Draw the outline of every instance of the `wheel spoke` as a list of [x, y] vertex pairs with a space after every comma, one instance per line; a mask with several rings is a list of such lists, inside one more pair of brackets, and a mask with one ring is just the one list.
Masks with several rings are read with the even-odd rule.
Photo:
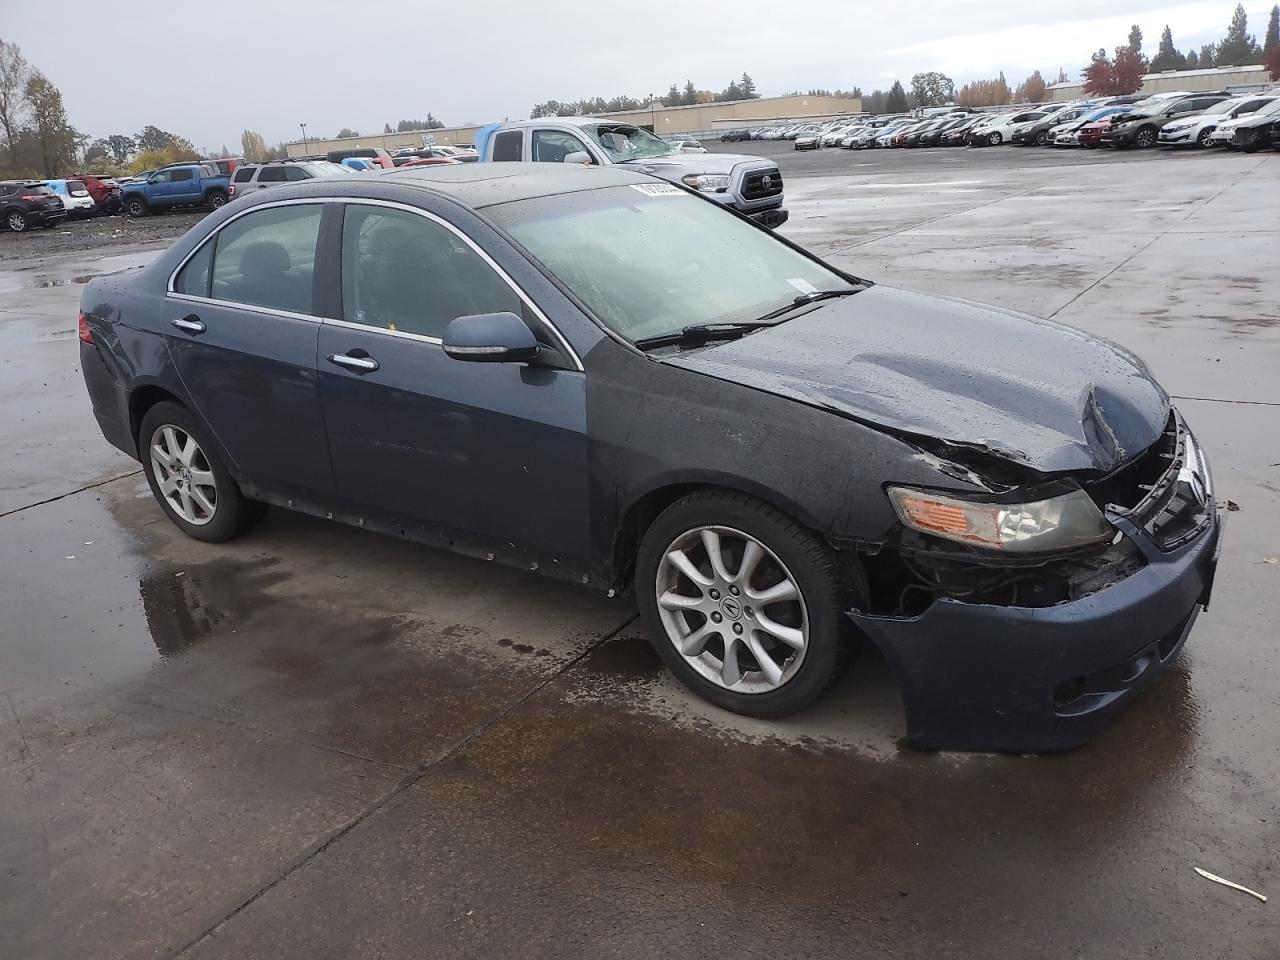
[[[157, 484], [162, 494], [167, 496], [173, 493], [177, 488], [177, 479], [171, 475], [161, 475], [159, 470], [157, 470]], [[153, 468], [159, 466], [153, 462]], [[159, 469], [164, 469], [162, 465]]]
[[703, 602], [704, 597], [690, 597], [670, 591], [666, 591], [658, 599], [659, 605], [668, 610], [697, 610]]
[[192, 487], [190, 491], [190, 496], [195, 502], [204, 512], [206, 517], [211, 517], [214, 511], [214, 505], [200, 488], [196, 487]]
[[701, 540], [716, 577], [727, 582], [733, 579], [726, 568], [721, 547], [721, 539], [718, 533], [709, 529], [702, 529], [701, 534]]
[[721, 679], [726, 687], [732, 687], [741, 681], [742, 674], [737, 655], [739, 639], [731, 634], [724, 634], [724, 657], [721, 670]]
[[680, 643], [680, 652], [687, 657], [696, 657], [702, 653], [709, 639], [717, 633], [717, 629], [708, 620], [703, 626], [682, 639]]
[[754, 540], [747, 540], [746, 545], [738, 571], [734, 579], [749, 596], [750, 592], [750, 580], [759, 562], [764, 557], [764, 552], [760, 545]]
[[782, 668], [778, 665], [764, 648], [753, 630], [746, 640], [746, 645], [756, 660], [769, 683], [775, 685], [779, 683], [782, 677]]
[[756, 624], [759, 629], [771, 635], [797, 651], [805, 649], [805, 640], [803, 631], [797, 628], [789, 627], [778, 623], [761, 612], [757, 612]]
[[207, 470], [190, 469], [191, 482], [195, 486], [211, 488], [216, 488], [216, 484], [212, 472]]
[[151, 450], [153, 460], [158, 460], [167, 469], [172, 469], [175, 465], [173, 458], [170, 454], [162, 445], [157, 443], [152, 445]]
[[748, 588], [745, 592], [747, 597], [761, 606], [786, 600], [796, 599], [798, 595], [797, 588], [791, 580], [785, 578], [774, 586], [762, 591], [755, 591]]
[[178, 492], [181, 504], [180, 508], [183, 515], [187, 520], [195, 520], [192, 497], [188, 491], [180, 488]]
[[179, 455], [179, 459], [183, 465], [190, 467], [196, 454], [199, 452], [198, 446], [192, 437], [188, 435]]
[[174, 428], [170, 426], [163, 427], [163, 436], [165, 447], [171, 462], [177, 462], [179, 459], [180, 446], [177, 440]]
[[678, 549], [669, 552], [666, 556], [667, 560], [689, 579], [702, 588], [709, 588], [714, 583], [714, 579], [702, 573], [682, 549]]

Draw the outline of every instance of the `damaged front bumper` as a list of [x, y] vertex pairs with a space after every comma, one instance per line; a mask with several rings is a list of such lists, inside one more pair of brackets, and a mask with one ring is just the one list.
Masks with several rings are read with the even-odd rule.
[[[918, 748], [1041, 753], [1080, 746], [1155, 679], [1178, 654], [1200, 610], [1208, 606], [1221, 543], [1222, 519], [1212, 497], [1212, 484], [1202, 452], [1180, 418], [1174, 414], [1162, 439], [1145, 454], [1148, 463], [1165, 463], [1159, 478], [1141, 487], [1147, 493], [1132, 508], [1108, 507], [1108, 515], [1137, 565], [1114, 566], [1111, 577], [1051, 605], [967, 601], [940, 595], [916, 616], [849, 611], [848, 616], [876, 644], [899, 679], [905, 703], [909, 742]], [[1139, 458], [1133, 469], [1148, 469]]]
[[1201, 608], [1208, 605], [1221, 539], [1221, 522], [1216, 515], [1201, 536], [1173, 552], [1164, 553], [1125, 520], [1116, 523], [1142, 550], [1148, 565], [1129, 577], [1087, 597], [1043, 609], [968, 603], [948, 598], [937, 599], [921, 616], [909, 618], [881, 617], [850, 610], [848, 615], [876, 644], [897, 675], [903, 691], [910, 744], [918, 748], [1013, 752], [1047, 752], [1071, 748], [1087, 742], [1112, 716], [1150, 684], [1178, 654]]

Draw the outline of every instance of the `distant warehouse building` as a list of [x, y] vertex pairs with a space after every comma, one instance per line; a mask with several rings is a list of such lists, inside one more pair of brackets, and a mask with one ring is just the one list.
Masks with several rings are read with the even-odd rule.
[[[1176, 71], [1166, 71], [1144, 75], [1139, 92], [1146, 94], [1153, 94], [1176, 91], [1201, 92], [1224, 90], [1243, 93], [1266, 89], [1270, 86], [1266, 67], [1262, 65], [1247, 65]], [[1054, 83], [1048, 87], [1052, 101], [1070, 101], [1084, 97], [1083, 82]]]
[[[658, 104], [638, 110], [598, 115], [604, 118], [633, 124], [651, 129], [663, 137], [693, 134], [703, 134], [737, 127], [758, 126], [768, 122], [796, 121], [849, 115], [862, 112], [861, 98], [817, 95], [789, 95], [785, 96], [668, 107]], [[391, 151], [422, 146], [426, 143], [445, 145], [471, 144], [480, 126], [469, 126], [333, 139], [313, 139], [293, 141], [286, 145], [289, 157], [324, 154], [330, 151], [362, 147], [380, 148]]]

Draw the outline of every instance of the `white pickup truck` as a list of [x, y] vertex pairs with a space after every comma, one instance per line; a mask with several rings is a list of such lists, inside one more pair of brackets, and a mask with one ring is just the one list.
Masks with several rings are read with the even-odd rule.
[[591, 117], [555, 117], [503, 123], [483, 130], [477, 143], [481, 161], [521, 161], [587, 163], [599, 165], [622, 164], [645, 173], [686, 186], [772, 229], [787, 221], [788, 213], [783, 207], [783, 181], [775, 163], [758, 157], [716, 153], [692, 154], [680, 152], [676, 146], [637, 126]]

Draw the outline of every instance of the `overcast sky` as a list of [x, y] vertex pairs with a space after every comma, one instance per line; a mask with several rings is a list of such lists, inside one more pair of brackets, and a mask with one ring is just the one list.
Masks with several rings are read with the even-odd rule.
[[[450, 125], [526, 116], [534, 101], [628, 94], [639, 98], [690, 78], [700, 88], [719, 89], [746, 70], [764, 96], [813, 87], [874, 89], [922, 70], [940, 69], [959, 83], [1004, 71], [1011, 87], [1037, 67], [1052, 82], [1060, 66], [1075, 77], [1094, 49], [1124, 44], [1130, 23], [1140, 23], [1150, 57], [1167, 22], [1180, 49], [1219, 39], [1231, 18], [1235, 0], [1174, 4], [1133, 0], [1122, 8], [1113, 0], [922, 0], [876, 4], [813, 0], [738, 0], [656, 0], [622, 6], [578, 0], [413, 2], [406, 0], [220, 0], [205, 4], [134, 4], [113, 7], [74, 0], [49, 5], [5, 0], [0, 36], [12, 42], [62, 90], [72, 125], [96, 137], [152, 124], [187, 137], [202, 149], [238, 148], [243, 128], [259, 130], [269, 142], [300, 137], [299, 121], [308, 122], [308, 136], [332, 136], [343, 125], [371, 134], [402, 118], [423, 118], [429, 110]], [[1271, 3], [1246, 2], [1251, 31], [1261, 40]]]

